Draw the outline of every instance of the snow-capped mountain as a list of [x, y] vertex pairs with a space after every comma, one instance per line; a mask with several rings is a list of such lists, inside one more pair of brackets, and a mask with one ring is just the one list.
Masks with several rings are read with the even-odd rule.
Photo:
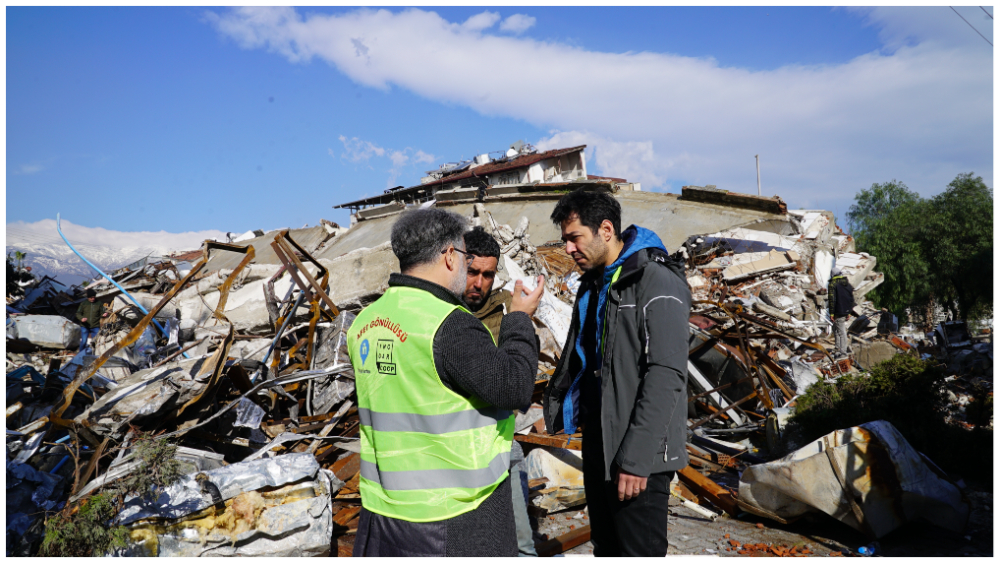
[[[211, 231], [180, 233], [154, 232], [123, 232], [79, 226], [63, 220], [63, 231], [76, 248], [90, 261], [106, 272], [120, 268], [147, 256], [163, 256], [174, 252], [198, 249], [205, 238], [225, 239], [225, 232]], [[20, 223], [8, 223], [6, 231], [6, 252], [12, 256], [16, 250], [27, 254], [21, 264], [32, 267], [32, 273], [40, 277], [49, 275], [68, 285], [77, 284], [95, 278], [98, 274], [72, 252], [55, 230], [55, 221], [43, 220], [32, 224]]]
[[[45, 275], [54, 277], [64, 284], [73, 285], [98, 276], [96, 272], [80, 259], [64, 244], [47, 244], [27, 241], [9, 237], [5, 250], [13, 256], [15, 250], [28, 254], [21, 264], [32, 267], [32, 272], [40, 278]], [[79, 250], [87, 259], [106, 272], [120, 268], [146, 256], [153, 255], [158, 256], [169, 253], [171, 249], [151, 247], [88, 247]]]

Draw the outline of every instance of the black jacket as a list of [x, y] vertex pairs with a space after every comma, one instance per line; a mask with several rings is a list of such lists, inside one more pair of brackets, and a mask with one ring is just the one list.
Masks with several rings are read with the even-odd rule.
[[[442, 323], [433, 340], [434, 362], [440, 379], [445, 386], [462, 396], [475, 396], [499, 408], [512, 410], [530, 404], [538, 362], [538, 347], [532, 321], [525, 313], [515, 312], [505, 315], [500, 325], [498, 344], [494, 343], [489, 331], [475, 316], [456, 309]], [[447, 520], [427, 523], [415, 523], [362, 511], [354, 548], [354, 556], [517, 556], [518, 552], [511, 498], [509, 477], [476, 509]], [[423, 290], [448, 303], [465, 306], [461, 300], [445, 288], [422, 279], [395, 273], [389, 279], [389, 286], [406, 286]]]
[[[98, 301], [92, 303], [85, 299], [78, 307], [75, 317], [84, 327], [91, 329], [100, 327], [100, 323], [104, 308], [102, 303]], [[86, 318], [86, 322], [81, 321]]]
[[[608, 294], [606, 340], [601, 375], [601, 424], [606, 480], [611, 480], [611, 463], [638, 477], [686, 467], [687, 366], [691, 296], [681, 265], [675, 264], [661, 249], [647, 248], [639, 251], [624, 261], [619, 279], [610, 287]], [[546, 389], [544, 403], [546, 427], [551, 434], [562, 429], [562, 408], [565, 395], [582, 364], [575, 347], [579, 330], [579, 309], [575, 304], [573, 320], [560, 361]], [[583, 276], [577, 300], [589, 288], [596, 293], [601, 282], [601, 271], [591, 271]]]
[[852, 311], [855, 306], [854, 295], [854, 290], [845, 276], [842, 275], [832, 276], [828, 286], [828, 308], [831, 314], [836, 318], [848, 316]]

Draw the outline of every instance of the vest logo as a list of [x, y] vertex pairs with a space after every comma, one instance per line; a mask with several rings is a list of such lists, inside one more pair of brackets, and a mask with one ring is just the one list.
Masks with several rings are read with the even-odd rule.
[[378, 372], [389, 375], [396, 375], [396, 366], [393, 360], [393, 340], [385, 340], [379, 339], [376, 345], [376, 367]]
[[360, 354], [362, 361], [362, 365], [364, 365], [369, 354], [369, 343], [366, 338], [360, 345]]

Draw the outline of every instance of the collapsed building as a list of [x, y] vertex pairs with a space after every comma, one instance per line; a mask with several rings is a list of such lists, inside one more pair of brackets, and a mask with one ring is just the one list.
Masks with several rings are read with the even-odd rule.
[[[891, 425], [875, 421], [864, 431], [837, 433], [789, 453], [782, 434], [797, 397], [812, 383], [856, 372], [896, 354], [948, 355], [961, 336], [945, 327], [940, 340], [914, 343], [899, 335], [896, 319], [864, 299], [883, 280], [874, 257], [858, 251], [827, 210], [788, 210], [782, 199], [734, 193], [712, 187], [684, 186], [680, 194], [649, 193], [627, 180], [587, 175], [583, 146], [542, 152], [517, 143], [496, 159], [486, 154], [430, 172], [419, 185], [336, 206], [352, 211], [349, 229], [324, 220], [316, 227], [245, 234], [229, 243], [206, 242], [201, 250], [140, 260], [90, 284], [109, 313], [92, 350], [76, 351], [71, 319], [83, 292], [45, 279], [7, 307], [8, 554], [34, 555], [44, 527], [44, 516], [83, 499], [140, 467], [133, 453], [137, 432], [155, 432], [178, 445], [176, 456], [191, 471], [150, 504], [128, 499], [118, 519], [131, 533], [126, 555], [350, 555], [360, 510], [358, 420], [352, 368], [347, 357], [346, 332], [358, 311], [386, 291], [389, 274], [400, 269], [388, 241], [392, 225], [406, 208], [434, 206], [456, 212], [493, 234], [503, 250], [497, 288], [527, 275], [545, 274], [546, 292], [534, 319], [541, 347], [533, 406], [516, 417], [516, 439], [525, 449], [534, 517], [585, 506], [579, 434], [547, 435], [539, 400], [564, 348], [580, 274], [548, 216], [562, 194], [579, 188], [610, 193], [621, 203], [623, 222], [650, 228], [685, 265], [692, 294], [688, 371], [689, 467], [681, 471], [673, 493], [704, 516], [755, 514], [783, 524], [807, 512], [823, 512], [876, 538], [921, 515], [951, 528], [963, 526], [969, 511], [956, 485], [930, 468]], [[835, 264], [847, 274], [858, 303], [850, 330], [856, 353], [843, 361], [832, 356], [832, 333], [823, 293]], [[938, 476], [932, 487], [912, 479], [887, 492], [864, 481], [865, 472], [892, 473], [902, 466]], [[870, 443], [896, 454], [889, 465], [862, 457], [860, 474], [837, 472]], [[567, 538], [539, 539], [539, 554], [553, 554], [587, 541], [583, 527]], [[963, 343], [982, 364], [992, 361], [991, 344]], [[32, 318], [43, 318], [47, 334], [38, 338]], [[810, 484], [775, 477], [809, 475]], [[71, 446], [79, 453], [77, 463], [67, 463]], [[101, 456], [115, 444], [117, 456]], [[825, 460], [824, 472], [809, 473]]]

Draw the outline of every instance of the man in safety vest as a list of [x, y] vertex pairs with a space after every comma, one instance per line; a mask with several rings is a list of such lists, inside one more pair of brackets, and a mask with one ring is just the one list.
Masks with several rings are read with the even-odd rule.
[[509, 314], [503, 319], [497, 344], [485, 326], [469, 313], [460, 297], [465, 289], [469, 259], [463, 238], [468, 223], [461, 216], [432, 207], [403, 213], [392, 228], [391, 243], [402, 273], [390, 275], [388, 291], [358, 315], [349, 332], [348, 346], [355, 375], [361, 431], [360, 491], [363, 505], [354, 548], [354, 556], [518, 556], [508, 470], [514, 421], [511, 410], [529, 404], [537, 369], [538, 349], [531, 318], [541, 298], [543, 283], [528, 295], [517, 283]]
[[[501, 252], [500, 245], [483, 227], [477, 227], [465, 233], [466, 250], [474, 257], [467, 270], [467, 280], [463, 299], [472, 314], [488, 328], [495, 339], [499, 337], [499, 333], [503, 318], [509, 310], [512, 299], [512, 293], [502, 288], [493, 289], [495, 279], [499, 266]], [[511, 451], [511, 483], [512, 499], [519, 554], [521, 556], [537, 556], [527, 509], [528, 481], [525, 469], [523, 450], [518, 442], [513, 441]], [[525, 405], [518, 408], [527, 411], [529, 406]]]

